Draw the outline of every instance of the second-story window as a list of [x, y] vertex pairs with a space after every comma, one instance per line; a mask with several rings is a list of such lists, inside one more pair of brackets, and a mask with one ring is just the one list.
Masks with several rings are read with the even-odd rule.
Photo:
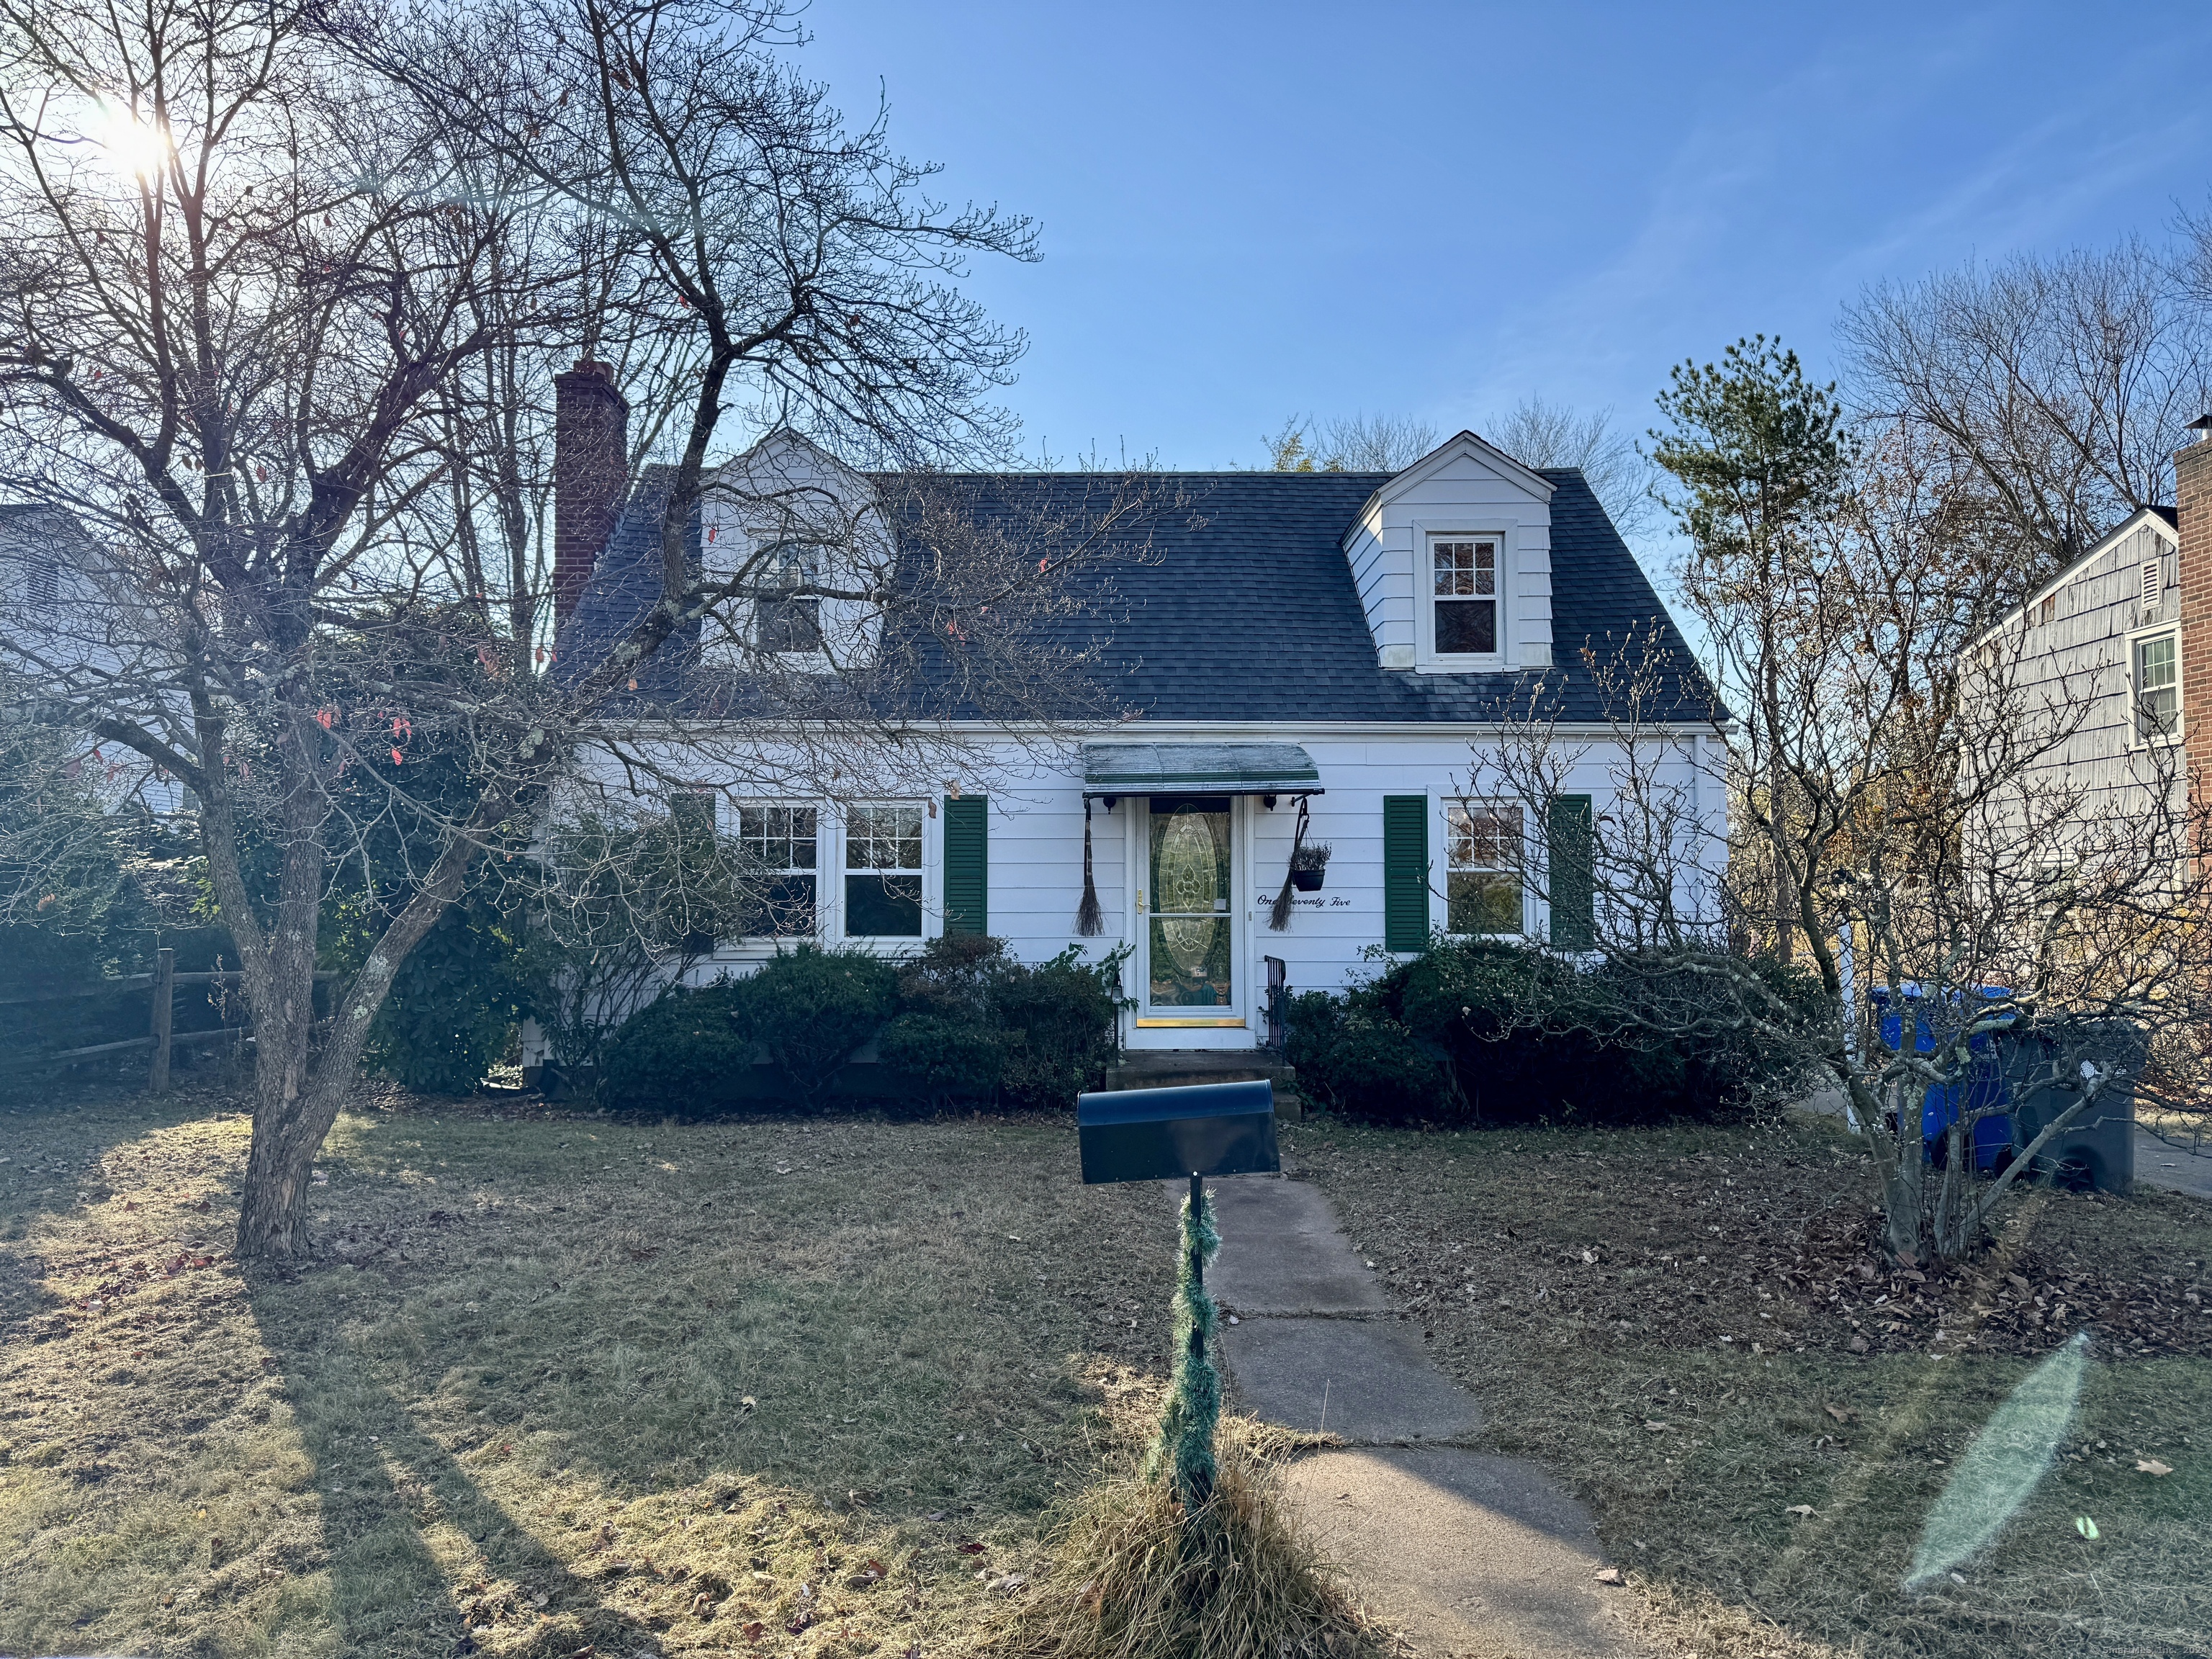
[[2176, 636], [2169, 634], [2136, 641], [2135, 651], [2134, 673], [2138, 739], [2147, 742], [2172, 737], [2179, 729], [2179, 692]]
[[1440, 655], [1495, 654], [1498, 651], [1498, 583], [1499, 543], [1494, 538], [1474, 537], [1439, 537], [1431, 543], [1435, 650]]
[[[819, 598], [809, 596], [773, 597], [761, 597], [756, 603], [756, 648], [765, 653], [814, 653], [823, 649]], [[768, 550], [762, 561], [763, 581], [768, 585], [793, 590], [817, 580], [813, 550], [793, 542]]]

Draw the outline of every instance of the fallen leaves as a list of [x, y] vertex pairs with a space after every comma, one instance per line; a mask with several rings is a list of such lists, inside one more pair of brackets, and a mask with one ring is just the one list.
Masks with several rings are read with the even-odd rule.
[[2155, 1477], [2163, 1477], [2172, 1473], [2172, 1467], [2155, 1458], [2136, 1460], [2136, 1471]]
[[1593, 1573], [1595, 1582], [1609, 1585], [1620, 1585], [1624, 1582], [1620, 1569], [1609, 1566], [1598, 1569]]
[[1817, 1513], [1813, 1505], [1802, 1504], [1788, 1506], [1786, 1513], [1802, 1518], [1810, 1518]]
[[1851, 1411], [1832, 1403], [1824, 1403], [1823, 1410], [1838, 1423], [1849, 1423], [1856, 1413]]

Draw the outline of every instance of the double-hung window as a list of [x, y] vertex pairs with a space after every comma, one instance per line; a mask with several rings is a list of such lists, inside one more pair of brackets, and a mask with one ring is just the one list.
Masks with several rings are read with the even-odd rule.
[[817, 929], [817, 809], [811, 805], [747, 805], [739, 806], [738, 842], [750, 868], [752, 894], [759, 918], [746, 929], [753, 936], [787, 937], [811, 934]]
[[1473, 800], [1449, 802], [1446, 811], [1446, 867], [1447, 931], [1456, 935], [1516, 934], [1523, 931], [1522, 809], [1517, 805]]
[[1497, 537], [1437, 536], [1431, 541], [1434, 648], [1438, 655], [1488, 655], [1498, 653], [1498, 600], [1500, 543]]
[[[817, 596], [767, 596], [761, 597], [756, 603], [756, 648], [763, 653], [805, 653], [822, 651], [821, 601]], [[785, 543], [766, 550], [761, 561], [766, 582], [788, 591], [818, 580], [817, 562], [811, 550], [797, 543]]]
[[2138, 740], [2146, 743], [2173, 737], [2179, 730], [2179, 697], [2176, 635], [2171, 633], [2136, 640], [2134, 648], [2133, 677]]
[[846, 817], [845, 935], [853, 938], [919, 939], [922, 933], [923, 806], [916, 803], [854, 805]]

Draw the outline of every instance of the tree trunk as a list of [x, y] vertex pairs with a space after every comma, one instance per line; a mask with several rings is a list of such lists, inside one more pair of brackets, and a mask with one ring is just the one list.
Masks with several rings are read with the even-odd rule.
[[[509, 802], [499, 795], [482, 800], [471, 824], [448, 842], [416, 894], [389, 924], [339, 1001], [318, 1053], [314, 1041], [312, 949], [292, 978], [269, 985], [268, 1012], [275, 1042], [262, 1040], [264, 1007], [255, 1007], [258, 1100], [237, 1238], [237, 1254], [243, 1260], [283, 1261], [309, 1254], [305, 1209], [315, 1158], [355, 1080], [370, 1024], [388, 995], [400, 963], [459, 894], [478, 846], [474, 831], [502, 817]], [[313, 940], [313, 910], [295, 933]]]

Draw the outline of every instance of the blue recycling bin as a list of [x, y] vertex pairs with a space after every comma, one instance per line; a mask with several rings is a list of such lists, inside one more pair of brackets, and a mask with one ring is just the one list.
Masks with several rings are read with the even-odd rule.
[[[1982, 1031], [1969, 1039], [1970, 1062], [1966, 1076], [1948, 1084], [1929, 1085], [1923, 1098], [1922, 1130], [1926, 1155], [1933, 1161], [1945, 1156], [1947, 1133], [1964, 1112], [1971, 1117], [1974, 1168], [1986, 1172], [2001, 1167], [2015, 1144], [2006, 1071], [1991, 1031]], [[1879, 1012], [1881, 1040], [1894, 1052], [1901, 1048], [1905, 1013], [1909, 1010], [1914, 1018], [1914, 1052], [1931, 1054], [1938, 1047], [1937, 1012], [1919, 985], [1908, 983], [1903, 989], [1902, 1007], [1891, 1008], [1888, 988], [1877, 986], [1869, 994], [1869, 1000]], [[1957, 1012], [1942, 1036], [1944, 1042], [1954, 1041], [1957, 1026], [1964, 1024], [1964, 991], [1954, 991], [1947, 1000]], [[2008, 994], [2002, 987], [1980, 987], [1978, 993], [1986, 1000]]]

